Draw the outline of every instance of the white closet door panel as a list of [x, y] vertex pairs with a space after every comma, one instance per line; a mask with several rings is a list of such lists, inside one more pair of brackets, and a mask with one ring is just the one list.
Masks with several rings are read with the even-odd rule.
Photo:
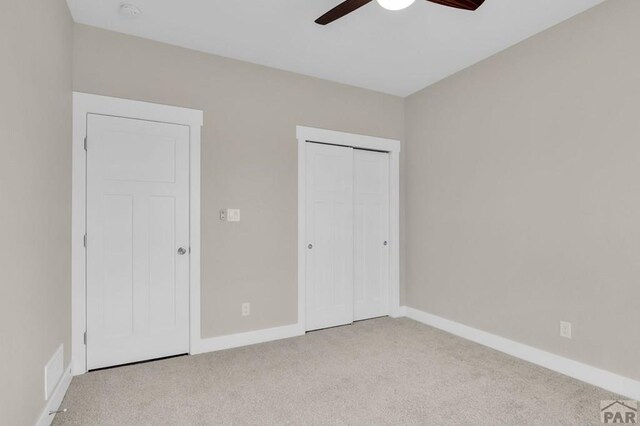
[[184, 126], [107, 116], [88, 115], [87, 189], [87, 362], [90, 369], [133, 362], [189, 352], [189, 267], [188, 252], [179, 256], [178, 247], [189, 248], [189, 128]]
[[308, 243], [306, 265], [306, 317], [307, 331], [347, 324], [353, 322], [353, 148], [307, 143], [307, 206], [307, 237]]
[[176, 309], [176, 264], [175, 259], [177, 243], [176, 238], [176, 229], [166, 225], [176, 223], [176, 197], [154, 196], [149, 199], [150, 212], [149, 217], [149, 282], [154, 284], [149, 288], [149, 319], [150, 331], [157, 332], [174, 328], [178, 325], [178, 321]]
[[389, 265], [390, 261], [389, 236], [389, 155], [384, 153], [360, 150], [354, 150], [354, 186], [355, 220], [354, 237], [354, 320], [360, 320], [382, 316], [389, 314]]
[[133, 292], [133, 222], [133, 197], [126, 195], [106, 195], [103, 198], [104, 219], [103, 258], [104, 281], [110, 284], [101, 287], [102, 302], [96, 307], [104, 309], [103, 316], [113, 319], [103, 324], [103, 331], [105, 338], [114, 338], [132, 336], [134, 327], [133, 306], [133, 300], [130, 296]]

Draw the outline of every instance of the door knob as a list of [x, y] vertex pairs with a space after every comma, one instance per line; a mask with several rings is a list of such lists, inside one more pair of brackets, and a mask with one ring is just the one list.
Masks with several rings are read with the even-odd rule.
[[186, 254], [186, 249], [184, 247], [180, 247], [177, 251], [178, 254], [182, 256], [182, 255]]
[[388, 246], [388, 242], [386, 241], [385, 240], [383, 244], [385, 245], [383, 246]]
[[308, 246], [308, 249], [312, 249], [313, 247], [312, 243], [311, 245], [310, 243]]

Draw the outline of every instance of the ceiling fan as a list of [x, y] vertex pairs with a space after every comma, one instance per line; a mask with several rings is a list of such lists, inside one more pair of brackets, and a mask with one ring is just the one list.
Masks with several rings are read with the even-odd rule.
[[[315, 22], [321, 25], [326, 25], [352, 12], [369, 3], [374, 0], [346, 0], [320, 17]], [[483, 4], [485, 0], [426, 0], [434, 3], [455, 8], [474, 11]], [[403, 9], [411, 5], [416, 0], [377, 0], [380, 5], [386, 9], [391, 10], [398, 10]]]

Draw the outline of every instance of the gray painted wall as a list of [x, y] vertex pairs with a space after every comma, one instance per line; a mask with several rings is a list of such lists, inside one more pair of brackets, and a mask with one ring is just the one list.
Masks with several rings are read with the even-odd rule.
[[[74, 35], [74, 90], [84, 92], [196, 108], [204, 111], [202, 158], [202, 337], [210, 337], [291, 324], [297, 322], [297, 167], [296, 124], [398, 139], [402, 139], [404, 126], [404, 104], [403, 99], [155, 42], [76, 24]], [[236, 224], [218, 221], [218, 211], [223, 208], [240, 208], [242, 221]], [[251, 302], [251, 317], [240, 317], [242, 302]]]
[[[410, 306], [635, 379], [640, 379], [640, 334], [636, 328], [640, 321], [640, 34], [640, 1], [616, 0], [605, 3], [408, 98], [406, 102], [406, 265], [406, 300]], [[574, 340], [559, 338], [559, 320], [572, 321]]]
[[2, 241], [0, 262], [0, 425], [33, 425], [45, 406], [43, 368], [60, 345], [64, 344], [66, 365], [70, 359], [71, 295], [70, 274], [71, 176], [71, 99], [72, 23], [65, 0], [2, 0], [0, 16], [0, 234]]

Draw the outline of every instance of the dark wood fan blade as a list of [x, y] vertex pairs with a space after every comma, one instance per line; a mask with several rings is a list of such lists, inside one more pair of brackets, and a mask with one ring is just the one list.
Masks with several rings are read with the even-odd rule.
[[426, 0], [428, 1], [442, 5], [460, 9], [475, 11], [477, 9], [483, 4], [485, 0]]
[[326, 25], [346, 15], [367, 4], [373, 0], [346, 0], [320, 17], [315, 22], [321, 25]]

